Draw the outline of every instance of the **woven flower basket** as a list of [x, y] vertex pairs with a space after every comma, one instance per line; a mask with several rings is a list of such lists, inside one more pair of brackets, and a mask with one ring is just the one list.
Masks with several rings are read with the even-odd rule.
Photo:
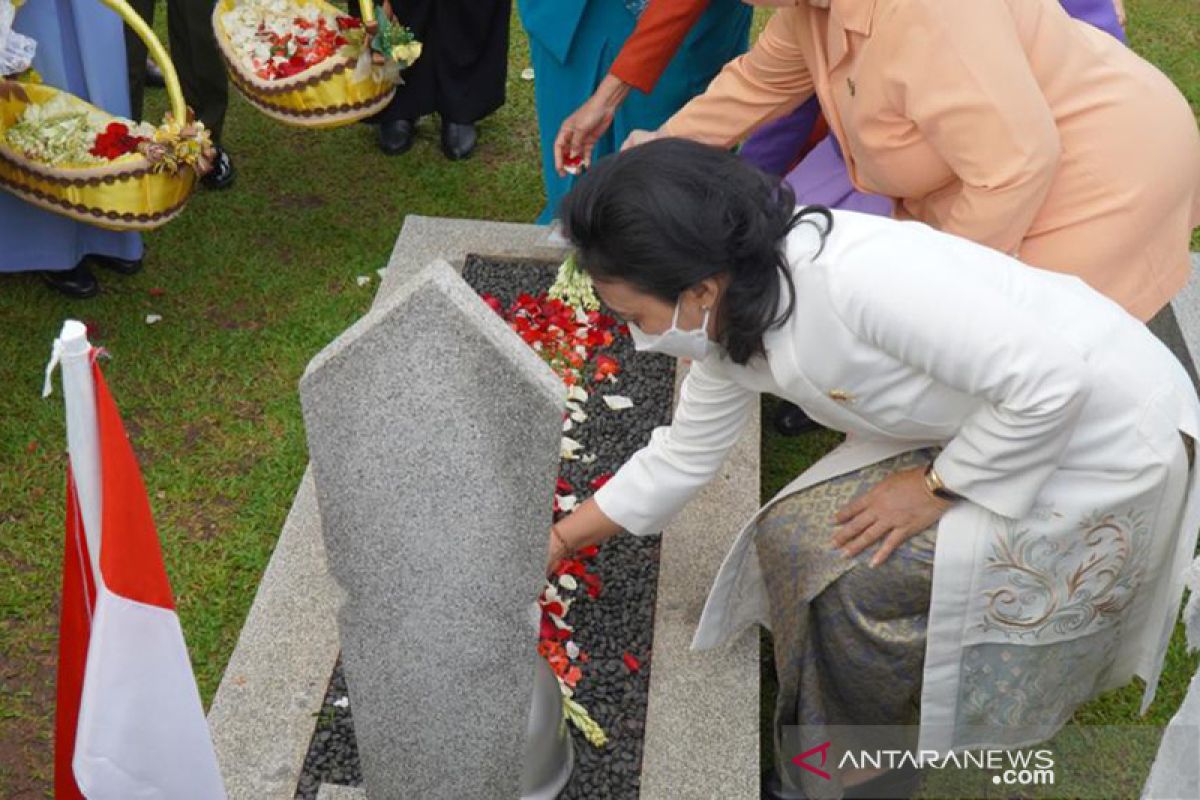
[[[350, 124], [374, 115], [388, 105], [397, 89], [398, 71], [358, 70], [359, 59], [352, 55], [336, 54], [295, 75], [278, 79], [264, 79], [250, 70], [231, 40], [224, 16], [238, 6], [238, 0], [219, 0], [213, 14], [214, 33], [233, 84], [251, 103], [266, 115], [289, 125], [308, 128], [334, 128]], [[294, 0], [293, 5], [298, 8], [313, 7], [334, 16], [342, 14], [341, 10], [323, 0]], [[372, 0], [359, 0], [363, 23], [371, 26], [376, 19]]]
[[[211, 145], [202, 125], [191, 123], [176, 73], [165, 51], [149, 27], [123, 0], [105, 0], [142, 39], [165, 76], [172, 112], [154, 139], [157, 153], [168, 157], [152, 160], [140, 152], [133, 152], [102, 164], [46, 164], [29, 158], [8, 145], [1, 134], [19, 120], [29, 104], [43, 105], [64, 92], [52, 87], [23, 81], [0, 82], [0, 188], [44, 209], [107, 229], [130, 231], [150, 230], [161, 226], [181, 212], [193, 190], [200, 174], [207, 171]], [[108, 115], [76, 98], [76, 102], [102, 116]]]

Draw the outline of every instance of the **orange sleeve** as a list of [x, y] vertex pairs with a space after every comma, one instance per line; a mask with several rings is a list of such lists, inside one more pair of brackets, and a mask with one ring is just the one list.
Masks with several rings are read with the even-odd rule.
[[721, 147], [729, 147], [739, 142], [759, 126], [790, 113], [814, 94], [814, 80], [799, 43], [804, 35], [802, 9], [787, 7], [776, 10], [749, 52], [728, 63], [702, 94], [694, 98], [660, 128], [660, 132]]
[[707, 9], [710, 0], [651, 0], [641, 15], [634, 31], [624, 44], [610, 71], [613, 76], [647, 94], [651, 91], [691, 29]]

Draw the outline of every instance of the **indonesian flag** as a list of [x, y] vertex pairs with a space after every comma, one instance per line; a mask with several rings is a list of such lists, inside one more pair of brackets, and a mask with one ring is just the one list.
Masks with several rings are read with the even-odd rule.
[[68, 473], [55, 741], [55, 795], [58, 800], [85, 798], [89, 800], [212, 800], [225, 795], [201, 701], [189, 661], [139, 468], [115, 405], [96, 363], [82, 323], [66, 322], [50, 366], [62, 359], [70, 460]]

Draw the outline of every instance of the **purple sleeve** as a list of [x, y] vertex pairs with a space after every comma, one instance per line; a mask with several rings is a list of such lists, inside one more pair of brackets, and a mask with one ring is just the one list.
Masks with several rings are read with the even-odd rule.
[[741, 157], [749, 163], [770, 174], [781, 177], [787, 172], [808, 140], [820, 113], [819, 104], [815, 95], [790, 114], [757, 129], [740, 150]]
[[1118, 21], [1115, 7], [1112, 0], [1060, 0], [1062, 6], [1072, 17], [1090, 24], [1110, 34], [1122, 42], [1126, 43], [1126, 36]]

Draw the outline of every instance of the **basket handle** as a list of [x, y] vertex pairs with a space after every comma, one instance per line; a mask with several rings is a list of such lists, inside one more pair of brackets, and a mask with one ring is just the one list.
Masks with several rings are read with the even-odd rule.
[[152, 29], [138, 13], [131, 8], [125, 0], [101, 0], [104, 4], [116, 12], [147, 46], [150, 56], [162, 72], [173, 116], [180, 125], [186, 122], [188, 110], [177, 73], [166, 50]]
[[370, 25], [375, 22], [374, 0], [359, 0], [359, 6], [362, 22], [366, 25]]

